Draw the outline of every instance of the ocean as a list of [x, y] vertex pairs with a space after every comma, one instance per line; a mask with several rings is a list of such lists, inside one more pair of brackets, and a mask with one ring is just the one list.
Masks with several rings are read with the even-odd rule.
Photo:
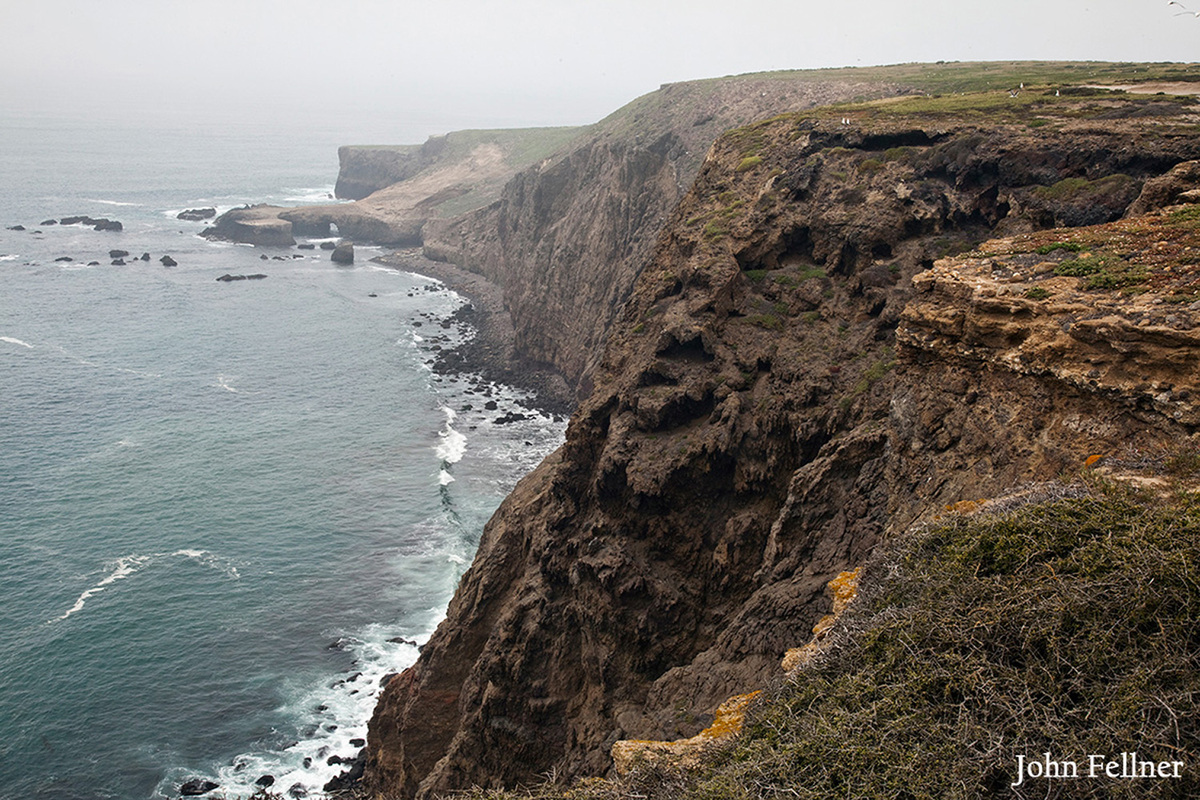
[[[206, 224], [175, 219], [185, 209], [269, 202], [292, 205], [331, 201], [340, 133], [315, 126], [280, 127], [7, 114], [0, 118], [0, 582], [0, 799], [173, 798], [188, 779], [210, 779], [226, 797], [249, 796], [266, 775], [285, 797], [314, 796], [358, 751], [383, 678], [412, 664], [472, 557], [485, 522], [517, 480], [562, 442], [566, 421], [523, 409], [533, 398], [473, 376], [441, 376], [431, 370], [435, 347], [451, 347], [472, 332], [445, 321], [465, 300], [432, 279], [371, 264], [372, 248], [358, 247], [355, 266], [338, 267], [323, 250], [265, 249], [207, 241], [198, 235]], [[70, 214], [119, 220], [121, 232], [42, 223]], [[530, 417], [508, 425], [494, 422], [511, 409]], [[264, 279], [220, 282], [225, 274], [267, 274]], [[112, 250], [129, 251], [125, 265], [113, 265]], [[398, 129], [393, 142], [421, 140]]]

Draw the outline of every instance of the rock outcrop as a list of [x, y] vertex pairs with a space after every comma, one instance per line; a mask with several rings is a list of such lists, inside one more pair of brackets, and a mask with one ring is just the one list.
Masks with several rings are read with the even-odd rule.
[[[563, 779], [605, 773], [616, 740], [687, 738], [704, 729], [725, 699], [763, 685], [831, 608], [824, 589], [834, 577], [861, 564], [877, 541], [932, 509], [1079, 466], [1089, 454], [1152, 446], [1194, 434], [1198, 423], [1183, 406], [1193, 395], [1194, 319], [1188, 315], [1140, 310], [1082, 276], [1039, 292], [1009, 282], [1014, 270], [1026, 278], [1024, 244], [1040, 248], [1057, 240], [1020, 239], [1051, 223], [1116, 219], [1148, 180], [1200, 154], [1186, 105], [1171, 114], [1142, 113], [1141, 99], [1060, 99], [1051, 91], [1039, 102], [1010, 105], [1007, 91], [970, 100], [971, 115], [953, 98], [872, 104], [786, 115], [731, 132], [716, 142], [641, 270], [580, 231], [589, 230], [582, 212], [555, 227], [556, 214], [581, 204], [582, 176], [616, 167], [617, 149], [598, 141], [515, 181], [497, 206], [490, 241], [472, 241], [460, 225], [456, 259], [484, 252], [503, 254], [512, 230], [542, 230], [544, 305], [566, 285], [552, 266], [586, 259], [590, 243], [637, 279], [593, 368], [588, 353], [564, 349], [565, 328], [534, 346], [595, 385], [571, 421], [565, 444], [516, 487], [485, 529], [476, 558], [417, 664], [388, 683], [370, 726], [365, 785], [382, 794], [427, 797], [459, 787], [517, 784], [551, 771]], [[639, 231], [656, 209], [641, 204], [632, 190], [675, 178], [669, 137], [626, 150], [629, 194], [595, 199], [593, 232]], [[1012, 257], [964, 268], [937, 259], [973, 247], [997, 231], [1010, 237]], [[573, 286], [597, 305], [622, 300], [616, 280]], [[564, 294], [546, 327], [579, 311], [575, 294]], [[629, 237], [616, 240], [628, 259], [649, 245]], [[1185, 277], [1169, 289], [1186, 298], [1197, 290]]]
[[230, 241], [262, 246], [290, 246], [295, 244], [292, 222], [278, 217], [281, 208], [267, 205], [256, 205], [249, 207], [234, 209], [218, 217], [213, 226], [205, 229], [201, 234], [207, 238]]

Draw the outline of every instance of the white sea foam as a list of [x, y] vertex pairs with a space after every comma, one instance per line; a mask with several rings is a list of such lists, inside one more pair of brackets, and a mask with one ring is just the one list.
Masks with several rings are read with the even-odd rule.
[[144, 204], [139, 203], [118, 201], [103, 199], [87, 198], [88, 201], [106, 205], [122, 207], [139, 207]]
[[74, 605], [63, 614], [51, 622], [65, 620], [73, 614], [83, 609], [87, 600], [96, 594], [105, 590], [108, 586], [117, 581], [127, 577], [137, 571], [150, 557], [134, 555], [119, 559], [114, 570], [92, 587], [83, 592], [77, 599]]
[[330, 204], [348, 202], [335, 198], [334, 193], [335, 186], [331, 185], [319, 187], [291, 188], [285, 188], [283, 200], [289, 202]]
[[[339, 647], [355, 655], [353, 671], [318, 686], [300, 690], [285, 706], [288, 715], [301, 723], [301, 739], [280, 750], [246, 753], [235, 757], [229, 765], [219, 768], [213, 779], [233, 796], [248, 796], [260, 787], [254, 784], [260, 776], [269, 774], [275, 778], [273, 790], [303, 797], [299, 789], [310, 795], [319, 795], [326, 783], [346, 770], [359, 749], [351, 740], [365, 739], [368, 721], [376, 704], [385, 676], [398, 673], [415, 663], [418, 653], [418, 643], [428, 639], [434, 627], [401, 641], [396, 641], [395, 628], [371, 624], [356, 635], [339, 638]], [[346, 762], [329, 764], [329, 758], [336, 757]]]
[[134, 574], [149, 563], [171, 557], [184, 557], [196, 560], [205, 565], [223, 572], [231, 579], [239, 579], [240, 575], [235, 566], [208, 551], [189, 549], [182, 549], [173, 552], [144, 555], [134, 554], [117, 559], [113, 564], [111, 572], [94, 585], [80, 594], [73, 606], [60, 616], [52, 620], [48, 620], [48, 624], [64, 620], [83, 609], [90, 598], [106, 589], [115, 582]]
[[13, 254], [0, 254], [0, 262], [14, 261], [19, 259], [21, 255]]
[[461, 460], [466, 450], [467, 442], [467, 437], [453, 427], [453, 423], [457, 416], [453, 410], [447, 407], [441, 407], [446, 416], [445, 426], [439, 433], [439, 443], [435, 449], [436, 456], [445, 464], [451, 465]]
[[455, 479], [447, 470], [443, 469], [439, 471], [439, 485], [444, 486], [454, 483]]
[[31, 349], [35, 346], [21, 340], [12, 337], [0, 336], [0, 341], [1, 341], [25, 347]]

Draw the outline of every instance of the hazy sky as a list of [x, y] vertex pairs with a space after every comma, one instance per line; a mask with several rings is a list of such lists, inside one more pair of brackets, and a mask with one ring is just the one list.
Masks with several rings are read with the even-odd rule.
[[914, 0], [737, 0], [674, 2], [655, 0], [423, 0], [0, 0], [0, 109], [245, 116], [313, 114], [405, 119], [420, 129], [590, 123], [661, 83], [763, 70], [883, 64], [913, 61], [1041, 59], [1200, 61], [1200, 19], [1163, 0]]

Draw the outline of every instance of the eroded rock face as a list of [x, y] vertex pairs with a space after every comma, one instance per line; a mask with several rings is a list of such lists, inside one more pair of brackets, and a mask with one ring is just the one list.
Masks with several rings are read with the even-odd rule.
[[[1165, 344], [1120, 324], [1083, 323], [1068, 339], [1093, 337], [1090, 347], [1058, 345], [1062, 321], [938, 270], [915, 279], [949, 251], [967, 249], [998, 230], [1018, 234], [1091, 209], [1115, 186], [1136, 186], [1200, 151], [1191, 132], [1137, 119], [1029, 130], [1024, 124], [982, 126], [891, 118], [855, 126], [816, 112], [782, 118], [730, 133], [713, 146], [691, 192], [681, 201], [614, 323], [590, 393], [572, 419], [564, 446], [522, 481], [493, 517], [444, 621], [413, 667], [388, 683], [371, 724], [365, 781], [375, 791], [422, 797], [473, 785], [513, 785], [554, 769], [563, 778], [606, 772], [617, 739], [683, 739], [699, 732], [726, 698], [762, 686], [830, 608], [827, 582], [862, 562], [879, 539], [938, 504], [976, 498], [1003, 484], [1055, 476], [1074, 455], [1116, 447], [1139, 425], [1153, 429], [1147, 441], [1192, 433], [1197, 422], [1136, 398], [1131, 383], [1107, 383], [1100, 355], [1176, 363]], [[519, 230], [524, 206], [560, 198], [532, 174], [510, 219]], [[662, 178], [670, 149], [657, 162], [647, 156], [644, 181]], [[583, 259], [586, 237], [552, 245]], [[564, 294], [559, 315], [578, 300]], [[1095, 295], [1077, 302], [1099, 310]]]
[[856, 98], [892, 96], [907, 90], [893, 84], [846, 81], [759, 79], [751, 77], [671, 84], [634, 102], [597, 126], [597, 132], [579, 141], [569, 152], [526, 170], [509, 182], [498, 202], [460, 218], [433, 221], [425, 228], [424, 249], [428, 258], [450, 261], [480, 273], [503, 288], [515, 329], [517, 350], [524, 357], [556, 366], [582, 397], [588, 393], [609, 330], [673, 210], [692, 183], [713, 140], [725, 129], [773, 114]]

